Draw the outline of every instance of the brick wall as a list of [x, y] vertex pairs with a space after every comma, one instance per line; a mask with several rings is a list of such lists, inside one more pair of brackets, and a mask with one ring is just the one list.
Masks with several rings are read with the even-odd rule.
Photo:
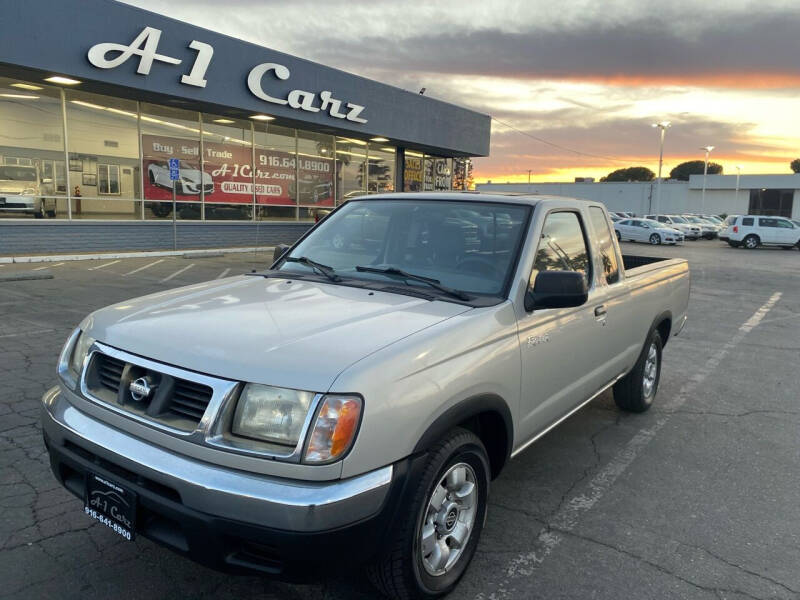
[[[155, 222], [67, 221], [38, 221], [22, 222], [16, 221], [0, 222], [0, 255], [55, 254], [148, 250], [171, 250], [173, 246], [172, 221]], [[177, 222], [177, 249], [188, 249], [263, 246], [294, 242], [313, 224], [304, 222], [226, 223], [222, 222]]]

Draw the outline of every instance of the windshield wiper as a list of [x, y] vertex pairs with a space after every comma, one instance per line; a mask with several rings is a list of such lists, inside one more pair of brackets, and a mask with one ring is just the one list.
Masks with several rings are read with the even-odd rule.
[[284, 261], [289, 262], [296, 262], [307, 266], [320, 273], [333, 282], [337, 282], [341, 280], [339, 276], [335, 274], [335, 270], [331, 267], [317, 262], [304, 256], [298, 257], [290, 257], [284, 257]]
[[435, 289], [443, 293], [464, 301], [471, 299], [465, 292], [442, 285], [438, 279], [431, 278], [413, 274], [394, 267], [388, 267], [384, 268], [361, 266], [356, 266], [355, 269], [359, 272], [376, 273], [424, 283]]

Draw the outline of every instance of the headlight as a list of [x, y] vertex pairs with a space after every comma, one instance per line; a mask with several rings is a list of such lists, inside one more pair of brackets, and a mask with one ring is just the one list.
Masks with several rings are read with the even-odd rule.
[[258, 384], [246, 384], [235, 410], [231, 429], [233, 434], [240, 436], [277, 444], [296, 446], [300, 439], [310, 406], [315, 394], [311, 392], [272, 387]]
[[356, 396], [335, 396], [331, 395], [325, 397], [317, 414], [306, 449], [304, 461], [308, 463], [323, 463], [332, 462], [342, 457], [350, 448], [357, 432], [362, 410], [362, 399]]
[[69, 366], [72, 373], [76, 378], [80, 375], [83, 365], [85, 359], [91, 346], [96, 341], [84, 332], [82, 332], [78, 338], [73, 351]]
[[58, 372], [61, 378], [72, 388], [76, 388], [78, 379], [82, 365], [89, 348], [95, 340], [85, 334], [77, 327], [72, 333], [66, 342], [61, 352], [58, 363]]

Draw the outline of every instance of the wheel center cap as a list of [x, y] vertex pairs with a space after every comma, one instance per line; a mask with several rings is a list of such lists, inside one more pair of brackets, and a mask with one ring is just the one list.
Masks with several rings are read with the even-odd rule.
[[458, 519], [458, 510], [455, 508], [451, 508], [447, 513], [444, 520], [444, 524], [447, 531], [451, 531], [455, 525]]

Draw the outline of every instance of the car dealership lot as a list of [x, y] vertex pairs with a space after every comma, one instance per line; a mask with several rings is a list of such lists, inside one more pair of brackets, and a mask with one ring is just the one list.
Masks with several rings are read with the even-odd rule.
[[[682, 335], [667, 344], [660, 391], [654, 409], [642, 416], [618, 413], [609, 394], [603, 395], [513, 460], [492, 488], [487, 525], [475, 560], [453, 597], [464, 598], [594, 597], [599, 598], [792, 598], [800, 594], [800, 485], [797, 477], [800, 373], [796, 369], [800, 352], [800, 251], [733, 249], [721, 242], [700, 241], [673, 247], [623, 244], [625, 253], [689, 258], [693, 285], [689, 321]], [[202, 568], [144, 539], [129, 543], [83, 515], [81, 504], [58, 485], [50, 472], [38, 425], [38, 399], [55, 381], [55, 359], [69, 331], [91, 310], [130, 297], [264, 267], [269, 261], [267, 254], [246, 253], [213, 258], [151, 258], [3, 265], [0, 274], [45, 269], [54, 279], [0, 283], [0, 304], [6, 317], [0, 324], [0, 555], [0, 597], [123, 598], [354, 598], [373, 598], [373, 590], [355, 575], [308, 585], [290, 585], [253, 577], [230, 577]]]

